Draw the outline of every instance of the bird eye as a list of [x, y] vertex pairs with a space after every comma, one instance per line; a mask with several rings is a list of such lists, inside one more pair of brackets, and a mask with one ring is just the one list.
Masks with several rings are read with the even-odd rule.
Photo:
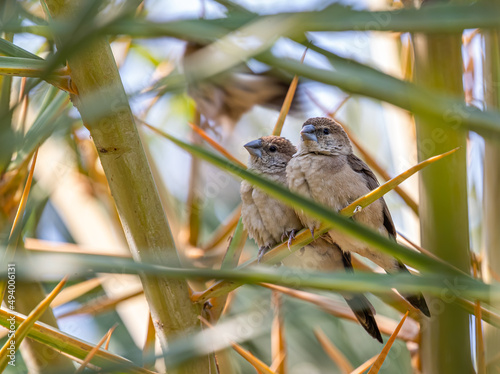
[[276, 152], [277, 151], [277, 147], [275, 145], [271, 145], [269, 149], [271, 153], [272, 152]]
[[323, 131], [324, 134], [327, 135], [330, 133], [329, 129], [328, 128], [324, 128]]

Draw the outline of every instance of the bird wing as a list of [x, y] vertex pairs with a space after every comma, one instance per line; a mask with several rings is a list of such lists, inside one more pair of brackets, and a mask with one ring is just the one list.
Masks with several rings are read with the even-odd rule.
[[[346, 157], [351, 168], [355, 171], [361, 174], [364, 178], [366, 182], [367, 187], [372, 190], [379, 187], [379, 183], [375, 175], [369, 167], [363, 161], [353, 154], [351, 154]], [[384, 226], [391, 237], [395, 239], [397, 234], [393, 221], [386, 203], [384, 199], [380, 198], [383, 208]]]

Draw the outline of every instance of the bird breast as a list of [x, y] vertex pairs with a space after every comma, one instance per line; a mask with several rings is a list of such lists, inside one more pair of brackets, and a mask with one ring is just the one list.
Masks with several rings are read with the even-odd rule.
[[259, 247], [266, 246], [273, 246], [279, 243], [284, 239], [284, 235], [293, 230], [300, 230], [302, 226], [293, 209], [285, 204], [271, 197], [261, 190], [244, 181], [241, 186], [242, 206], [242, 218], [244, 226], [247, 228], [249, 234], [257, 243]]
[[[287, 167], [287, 176], [289, 188], [294, 191], [334, 210], [339, 211], [348, 205], [356, 199], [370, 192], [365, 180], [361, 174], [353, 170], [347, 163], [345, 156], [332, 156], [316, 154], [306, 154], [292, 158]], [[377, 227], [378, 221], [383, 218], [378, 214], [373, 218], [369, 211], [381, 211], [380, 202], [377, 201], [357, 214], [355, 219], [368, 225], [368, 226]], [[317, 228], [319, 223], [311, 219], [306, 217], [303, 213], [297, 212], [303, 223], [310, 228]]]

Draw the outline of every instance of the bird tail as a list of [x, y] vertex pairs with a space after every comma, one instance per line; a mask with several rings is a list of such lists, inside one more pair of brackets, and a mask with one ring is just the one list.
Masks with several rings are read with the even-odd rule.
[[359, 322], [363, 327], [370, 335], [381, 343], [383, 343], [382, 337], [377, 324], [374, 316], [376, 312], [373, 306], [365, 296], [361, 294], [342, 294], [345, 300], [354, 313], [354, 314]]
[[[359, 322], [370, 335], [381, 343], [383, 342], [379, 329], [374, 316], [376, 312], [373, 306], [363, 294], [344, 294], [342, 295]], [[338, 245], [334, 243], [334, 247], [342, 253], [342, 261], [346, 272], [353, 272], [353, 270], [350, 253], [342, 251]]]
[[[401, 293], [401, 297], [402, 296], [413, 306], [418, 309], [425, 315], [428, 317], [432, 317], [431, 316], [428, 306], [422, 293], [418, 293], [412, 294]], [[409, 271], [404, 264], [403, 264], [399, 262], [399, 268], [401, 272], [405, 272], [409, 273]]]
[[428, 317], [431, 317], [431, 315], [426, 302], [422, 294], [420, 293], [416, 293], [418, 294], [412, 294], [410, 295], [406, 294], [402, 294], [403, 297], [413, 306], [418, 309], [425, 315]]

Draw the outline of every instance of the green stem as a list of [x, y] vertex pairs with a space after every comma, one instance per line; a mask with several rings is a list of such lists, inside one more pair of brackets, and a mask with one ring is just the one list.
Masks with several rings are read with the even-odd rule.
[[[500, 143], [492, 139], [485, 139], [483, 199], [483, 220], [484, 270], [486, 280], [490, 282], [494, 279], [492, 273], [500, 274], [500, 254], [498, 250], [500, 243], [500, 231], [497, 226], [500, 221]], [[484, 71], [485, 99], [487, 108], [499, 110], [500, 106], [500, 92], [498, 84], [500, 80], [500, 32], [496, 30], [485, 34], [485, 43], [484, 54], [485, 62]], [[485, 358], [487, 364], [495, 358], [494, 362], [487, 365], [487, 373], [491, 374], [500, 371], [500, 363], [497, 358], [500, 345], [500, 330], [491, 326], [484, 326], [485, 338]], [[494, 307], [499, 307], [499, 303], [493, 303]]]
[[[28, 364], [30, 368], [30, 372], [43, 373], [49, 374], [55, 371], [74, 371], [74, 366], [70, 359], [60, 354], [56, 354], [52, 351], [47, 349], [45, 345], [32, 339], [26, 339], [21, 348], [22, 357]], [[15, 306], [17, 312], [27, 315], [35, 308], [37, 307], [38, 303], [46, 297], [44, 290], [39, 282], [18, 282], [16, 289], [16, 301]], [[48, 308], [38, 320], [50, 326], [58, 328], [57, 320], [54, 315], [52, 309]], [[18, 252], [25, 253], [24, 249], [18, 247]]]
[[350, 93], [362, 95], [381, 100], [389, 103], [419, 115], [432, 117], [435, 121], [439, 120], [443, 128], [452, 128], [469, 129], [485, 135], [498, 137], [500, 130], [499, 122], [500, 116], [498, 112], [492, 111], [480, 111], [467, 105], [452, 94], [445, 95], [417, 84], [402, 81], [372, 68], [347, 59], [342, 58], [331, 53], [325, 55], [331, 62], [335, 70], [320, 69], [292, 60], [276, 57], [269, 51], [254, 57], [260, 61], [272, 66], [309, 79], [338, 87]]
[[[391, 294], [393, 288], [397, 287], [399, 291], [407, 293], [420, 291], [428, 292], [440, 297], [446, 302], [454, 302], [461, 298], [472, 300], [500, 300], [500, 285], [494, 284], [490, 285], [464, 275], [449, 274], [445, 273], [426, 274], [417, 277], [411, 274], [382, 274], [358, 272], [354, 274], [338, 272], [326, 273], [287, 268], [273, 269], [266, 268], [256, 269], [241, 268], [231, 269], [184, 268], [147, 263], [139, 263], [127, 258], [99, 255], [65, 253], [52, 255], [42, 254], [33, 254], [34, 261], [32, 266], [25, 266], [17, 272], [19, 279], [30, 279], [35, 271], [41, 276], [60, 277], [68, 268], [73, 270], [72, 275], [77, 276], [87, 274], [89, 268], [94, 273], [150, 274], [151, 276], [164, 277], [171, 279], [223, 279], [245, 284], [270, 283], [295, 288], [311, 288], [334, 291], [367, 292]], [[0, 277], [6, 277], [6, 271], [0, 271]], [[53, 268], [57, 263], [57, 269]]]
[[[43, 353], [45, 357], [49, 357], [54, 356], [54, 351], [58, 352], [63, 352], [70, 356], [83, 360], [88, 354], [94, 346], [60, 331], [53, 327], [39, 321], [28, 331], [28, 337], [36, 341], [40, 348], [39, 353]], [[97, 366], [104, 367], [115, 366], [125, 370], [129, 373], [146, 374], [153, 374], [153, 372], [139, 367], [135, 365], [130, 361], [101, 348], [97, 352], [91, 362]], [[10, 328], [11, 324], [11, 318], [15, 317], [16, 330], [20, 324], [25, 321], [26, 315], [17, 312], [7, 311], [0, 308], [0, 325], [6, 328]], [[64, 368], [46, 365], [48, 373], [73, 373], [75, 370], [74, 366]]]
[[[260, 20], [265, 17], [270, 24], [282, 18], [294, 19], [295, 26], [289, 33], [288, 37], [309, 31], [378, 31], [401, 32], [425, 32], [434, 33], [445, 32], [454, 33], [471, 28], [489, 28], [498, 26], [500, 21], [497, 16], [499, 7], [487, 1], [479, 1], [472, 5], [439, 5], [417, 9], [400, 9], [388, 11], [377, 11], [355, 10], [351, 7], [335, 4], [318, 11], [295, 12], [291, 13], [284, 12], [268, 16], [261, 16]], [[259, 16], [255, 13], [239, 14], [222, 19], [187, 20], [159, 23], [155, 23], [139, 20], [132, 23], [128, 20], [120, 20], [108, 26], [107, 31], [113, 34], [121, 34], [125, 33], [134, 37], [151, 37], [170, 36], [200, 41], [214, 40], [222, 36], [224, 29], [235, 30], [255, 20]], [[43, 28], [37, 27], [33, 31], [38, 33], [43, 32]]]
[[[431, 168], [424, 169], [419, 175], [421, 234], [422, 246], [435, 254], [442, 259], [467, 273], [470, 273], [469, 235], [467, 197], [466, 147], [467, 133], [449, 126], [444, 126], [441, 118], [420, 116], [416, 118], [418, 158], [422, 160], [449, 149], [461, 147], [461, 151]], [[422, 371], [429, 374], [464, 373], [473, 373], [469, 328], [469, 315], [457, 306], [431, 296], [428, 301], [433, 318], [422, 321]], [[415, 79], [416, 83], [446, 94], [463, 97], [462, 74], [461, 35], [433, 35], [415, 34], [414, 38], [415, 58]], [[451, 113], [459, 117], [461, 113]]]
[[[75, 102], [96, 146], [132, 254], [135, 260], [160, 264], [180, 264], [168, 222], [164, 213], [138, 133], [109, 43], [101, 37], [72, 54], [68, 62], [72, 73], [72, 78], [79, 91], [79, 96], [74, 98]], [[190, 301], [187, 283], [183, 280], [176, 280], [142, 274], [141, 278], [159, 339], [163, 350], [167, 352], [167, 341], [172, 336], [184, 334], [199, 328], [200, 324], [198, 317], [201, 308]], [[85, 6], [84, 1], [55, 0], [45, 0], [52, 18], [70, 20], [78, 17], [80, 6]], [[206, 357], [190, 361], [177, 369], [168, 372], [183, 373], [209, 373], [215, 370], [212, 360]], [[103, 115], [96, 117], [90, 102], [97, 99], [106, 107]], [[60, 41], [56, 40], [59, 50], [69, 47]]]
[[[188, 241], [190, 245], [194, 247], [198, 246], [201, 227], [201, 219], [203, 214], [202, 210], [203, 204], [203, 197], [199, 190], [203, 184], [200, 161], [200, 160], [192, 156], [191, 163], [189, 186], [187, 201], [186, 203], [188, 211], [188, 220], [189, 234]], [[201, 144], [199, 136], [193, 131], [192, 135], [194, 144]]]
[[[31, 339], [26, 339], [21, 348], [21, 353], [31, 372], [40, 374], [45, 373], [49, 374], [55, 370], [68, 371], [74, 371], [74, 366], [70, 359], [60, 354], [55, 354], [51, 352], [47, 354], [46, 347], [42, 344]], [[11, 97], [12, 77], [8, 76], [0, 77], [1, 84], [0, 103], [0, 176], [10, 162], [15, 144], [15, 138], [12, 123], [12, 109], [10, 106]], [[18, 312], [29, 314], [46, 295], [41, 285], [37, 280], [32, 282], [18, 282], [16, 289], [16, 295], [15, 308]], [[57, 327], [57, 321], [50, 307], [45, 312], [39, 319], [39, 320], [52, 326]], [[14, 5], [10, 2], [5, 2], [1, 8], [3, 19], [16, 17], [13, 13], [13, 9], [7, 10]], [[3, 43], [12, 45], [14, 34], [5, 34], [5, 39], [1, 39]], [[25, 253], [24, 248], [20, 247], [16, 252]], [[0, 292], [3, 296], [4, 288], [3, 290], [4, 283], [0, 282], [2, 289]], [[0, 226], [6, 223], [0, 220]], [[8, 265], [2, 263], [2, 267]]]

